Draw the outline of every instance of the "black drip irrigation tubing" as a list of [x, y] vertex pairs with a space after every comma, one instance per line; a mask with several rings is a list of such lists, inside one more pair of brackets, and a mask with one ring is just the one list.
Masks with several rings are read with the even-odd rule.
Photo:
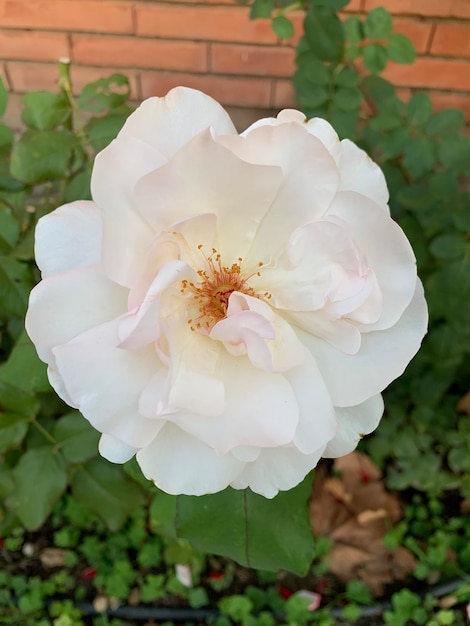
[[[102, 612], [97, 611], [91, 602], [78, 602], [74, 605], [85, 615], [94, 616], [105, 614], [110, 617], [140, 621], [151, 619], [156, 621], [189, 622], [203, 622], [210, 618], [221, 616], [220, 610], [214, 608], [198, 609], [193, 609], [189, 607], [159, 607], [138, 605], [134, 606], [122, 606], [115, 608], [109, 608]], [[436, 598], [448, 595], [457, 589], [465, 580], [460, 577], [444, 583], [438, 584], [418, 593], [421, 599], [429, 595]], [[376, 604], [359, 606], [360, 612], [360, 617], [371, 617], [381, 615], [384, 611], [392, 608], [391, 602], [387, 600]], [[341, 618], [343, 609], [339, 607], [330, 609], [330, 615], [335, 618]]]

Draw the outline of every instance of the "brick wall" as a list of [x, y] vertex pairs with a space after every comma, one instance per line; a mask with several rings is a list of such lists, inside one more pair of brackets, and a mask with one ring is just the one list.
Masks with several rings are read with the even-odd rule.
[[[253, 115], [253, 109], [277, 109], [295, 104], [289, 79], [294, 69], [294, 40], [280, 45], [266, 20], [249, 21], [247, 7], [228, 0], [0, 0], [0, 72], [12, 94], [12, 108], [18, 101], [18, 94], [37, 89], [54, 89], [57, 81], [57, 61], [59, 57], [70, 57], [72, 64], [72, 76], [75, 90], [79, 91], [84, 84], [115, 71], [123, 72], [130, 78], [133, 98], [138, 101], [151, 95], [160, 95], [179, 83], [202, 89], [242, 116]], [[408, 66], [391, 64], [384, 75], [398, 85], [406, 98], [414, 89], [426, 89], [434, 100], [436, 110], [451, 106], [462, 107], [470, 121], [470, 0], [351, 0], [346, 11], [365, 12], [381, 4], [395, 15], [395, 29], [413, 39], [419, 57], [415, 64]], [[301, 27], [301, 14], [294, 15], [298, 37]]]

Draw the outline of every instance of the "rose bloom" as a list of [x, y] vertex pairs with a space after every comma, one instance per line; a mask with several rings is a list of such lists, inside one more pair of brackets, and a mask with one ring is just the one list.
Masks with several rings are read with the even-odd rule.
[[227, 488], [250, 489], [269, 498], [298, 484], [321, 458], [347, 454], [377, 426], [384, 408], [380, 392], [406, 368], [426, 332], [427, 310], [413, 252], [402, 230], [390, 217], [386, 184], [381, 169], [350, 140], [340, 141], [332, 127], [323, 119], [306, 120], [301, 112], [286, 109], [275, 118], [260, 119], [239, 136], [222, 106], [201, 92], [176, 87], [163, 98], [149, 98], [130, 116], [116, 139], [96, 157], [92, 178], [92, 200], [66, 204], [40, 220], [36, 232], [36, 257], [43, 279], [31, 294], [26, 326], [56, 392], [101, 432], [99, 453], [112, 462], [123, 463], [135, 455], [144, 475], [167, 493], [201, 495]]

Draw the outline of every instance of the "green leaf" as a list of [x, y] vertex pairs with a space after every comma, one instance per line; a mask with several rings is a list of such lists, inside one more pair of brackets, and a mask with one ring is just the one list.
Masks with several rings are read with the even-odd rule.
[[361, 20], [356, 16], [349, 16], [343, 23], [346, 41], [351, 44], [355, 44], [359, 43], [363, 40], [364, 36], [363, 31], [363, 26]]
[[428, 95], [424, 93], [417, 93], [412, 96], [407, 105], [407, 114], [409, 123], [416, 128], [423, 128], [428, 122], [432, 114], [432, 102]]
[[409, 129], [400, 125], [398, 128], [394, 128], [389, 132], [386, 135], [379, 144], [380, 149], [385, 156], [389, 158], [394, 158], [401, 155], [405, 150], [411, 141], [411, 137]]
[[361, 104], [362, 104], [363, 98], [362, 92], [356, 87], [341, 87], [337, 89], [334, 98], [334, 106], [340, 110], [348, 112], [358, 110]]
[[20, 227], [18, 222], [10, 208], [4, 205], [0, 205], [0, 251], [4, 252], [12, 249], [18, 240], [20, 232]]
[[321, 7], [335, 11], [339, 10], [343, 8], [349, 4], [350, 0], [310, 0], [312, 5]]
[[361, 82], [361, 78], [356, 68], [343, 66], [338, 72], [333, 73], [333, 81], [335, 85], [343, 87], [355, 87], [359, 86]]
[[90, 190], [92, 168], [91, 164], [87, 164], [84, 169], [68, 180], [65, 195], [65, 201], [68, 203], [78, 200], [91, 200], [91, 188]]
[[430, 135], [437, 136], [441, 136], [445, 134], [458, 132], [465, 124], [465, 119], [464, 112], [459, 109], [453, 109], [449, 108], [433, 115], [429, 121], [427, 127], [427, 131]]
[[454, 260], [463, 257], [467, 249], [470, 245], [462, 235], [446, 233], [434, 238], [430, 245], [430, 251], [436, 258]]
[[31, 420], [37, 413], [39, 409], [39, 402], [33, 394], [27, 391], [5, 381], [2, 376], [0, 383], [0, 429], [7, 428], [21, 421]]
[[438, 146], [438, 156], [441, 163], [450, 169], [452, 169], [455, 175], [468, 173], [468, 164], [470, 161], [470, 138], [462, 134], [447, 134], [442, 140]]
[[75, 498], [94, 512], [107, 524], [111, 531], [117, 531], [132, 512], [143, 504], [143, 495], [137, 484], [125, 478], [120, 468], [101, 459], [97, 459], [89, 462], [76, 472], [72, 485], [72, 491]]
[[8, 93], [3, 80], [0, 76], [0, 117], [4, 115], [5, 114], [8, 101]]
[[177, 501], [177, 497], [158, 490], [149, 509], [150, 527], [154, 533], [168, 537], [176, 538], [175, 524]]
[[77, 412], [73, 412], [65, 415], [56, 422], [53, 433], [54, 438], [61, 444], [60, 449], [66, 460], [71, 463], [82, 463], [96, 456], [98, 452], [99, 433], [94, 429], [84, 417]]
[[413, 43], [404, 35], [400, 33], [394, 33], [389, 37], [387, 48], [389, 57], [392, 61], [403, 64], [410, 64], [414, 62], [416, 57], [416, 52]]
[[0, 453], [4, 453], [11, 449], [18, 447], [25, 437], [29, 429], [29, 424], [24, 421], [18, 422], [7, 428], [2, 429], [0, 440]]
[[319, 7], [311, 6], [306, 15], [304, 22], [305, 35], [307, 39], [310, 49], [322, 60], [327, 61], [338, 61], [342, 59], [344, 48], [344, 37], [343, 28], [340, 20], [336, 13]]
[[27, 451], [23, 454], [18, 464], [12, 471], [15, 484], [15, 492], [8, 497], [7, 504], [18, 516], [27, 530], [35, 530], [41, 526], [64, 491], [67, 485], [67, 476], [62, 458], [50, 448], [45, 446]]
[[364, 24], [364, 31], [367, 38], [372, 39], [387, 39], [391, 33], [393, 25], [390, 13], [384, 8], [379, 6], [368, 13]]
[[127, 101], [130, 95], [130, 85], [128, 80], [124, 75], [115, 73], [107, 78], [100, 79], [85, 86], [80, 93], [78, 101], [79, 107], [87, 111], [92, 111], [97, 112], [120, 107]]
[[403, 163], [413, 177], [418, 177], [431, 171], [434, 167], [436, 156], [436, 152], [434, 142], [426, 136], [419, 136], [414, 138], [407, 146], [404, 152], [404, 156]]
[[379, 73], [385, 69], [387, 62], [388, 58], [387, 51], [383, 45], [379, 44], [368, 44], [363, 50], [363, 56], [364, 62], [366, 69], [373, 73]]
[[286, 569], [302, 575], [306, 573], [314, 555], [314, 546], [310, 524], [308, 519], [306, 503], [311, 490], [311, 475], [291, 491], [280, 492], [274, 499], [269, 500], [248, 490], [236, 490], [229, 488], [217, 494], [197, 497], [185, 496], [178, 496], [176, 521], [177, 535], [189, 540], [196, 549], [211, 553], [221, 554], [237, 561], [245, 566], [268, 570]]
[[118, 134], [125, 122], [128, 116], [126, 115], [121, 114], [117, 115], [109, 115], [99, 118], [92, 118], [86, 126], [85, 129], [91, 144], [96, 151], [100, 151], [106, 147]]
[[250, 13], [250, 19], [265, 18], [270, 18], [276, 3], [275, 0], [254, 0]]
[[29, 128], [39, 130], [51, 130], [67, 122], [70, 118], [71, 114], [68, 103], [62, 94], [58, 95], [47, 91], [36, 91], [24, 95], [22, 99], [27, 108], [23, 110], [21, 115], [23, 123]]
[[13, 144], [14, 139], [14, 135], [12, 131], [9, 127], [4, 124], [0, 124], [0, 155], [7, 156], [9, 153]]
[[39, 358], [35, 348], [27, 334], [23, 332], [16, 343], [6, 362], [0, 366], [0, 374], [1, 380], [17, 387], [22, 390], [28, 391], [43, 392], [51, 390], [47, 377], [46, 365]]
[[294, 26], [291, 20], [283, 15], [277, 15], [272, 21], [272, 27], [274, 32], [279, 38], [284, 39], [288, 39], [294, 36]]
[[0, 315], [4, 312], [21, 317], [25, 314], [27, 306], [28, 298], [31, 287], [29, 269], [26, 264], [12, 257], [0, 256]]
[[58, 131], [34, 131], [30, 130], [25, 132], [13, 148], [11, 158], [11, 174], [19, 180], [29, 184], [33, 184], [54, 179], [60, 179], [66, 177], [74, 148], [78, 145], [78, 139], [74, 134], [66, 130]]
[[298, 77], [315, 86], [321, 85], [324, 86], [329, 85], [330, 79], [330, 73], [324, 63], [323, 64], [313, 52], [307, 51], [298, 55], [296, 61], [298, 68], [297, 73]]

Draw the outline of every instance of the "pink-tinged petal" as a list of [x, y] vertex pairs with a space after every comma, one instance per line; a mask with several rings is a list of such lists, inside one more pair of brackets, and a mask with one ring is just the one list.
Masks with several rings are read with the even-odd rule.
[[300, 330], [298, 332], [300, 339], [312, 353], [316, 359], [323, 378], [327, 386], [334, 405], [338, 407], [346, 407], [358, 405], [380, 392], [394, 380], [399, 377], [418, 350], [427, 328], [428, 318], [427, 308], [421, 283], [418, 279], [414, 296], [410, 304], [396, 324], [385, 331], [374, 331], [362, 335], [361, 347], [356, 355], [348, 355], [338, 350], [326, 342]]
[[363, 437], [375, 430], [378, 425], [383, 414], [384, 406], [382, 396], [379, 394], [370, 398], [360, 405], [349, 407], [337, 408], [336, 413], [338, 425], [338, 431], [332, 440], [330, 440], [323, 454], [323, 457], [332, 458], [343, 456], [352, 452]]
[[327, 444], [335, 435], [337, 431], [337, 424], [335, 412], [328, 390], [313, 356], [307, 350], [304, 364], [287, 372], [285, 376], [292, 388], [296, 396], [299, 408], [299, 421], [293, 441], [295, 445], [302, 454], [311, 454]]
[[101, 263], [101, 248], [102, 230], [101, 213], [94, 203], [89, 201], [77, 201], [60, 207], [39, 220], [35, 232], [35, 258], [43, 278], [72, 269]]
[[41, 282], [32, 290], [25, 322], [26, 329], [36, 347], [40, 358], [50, 364], [54, 362], [51, 349], [55, 346], [65, 343], [84, 332], [122, 314], [126, 309], [127, 290], [110, 281], [104, 273], [101, 265], [72, 270], [51, 276]]
[[166, 162], [165, 158], [152, 147], [140, 140], [130, 137], [117, 138], [96, 156], [92, 175], [91, 186], [93, 200], [102, 211], [103, 227], [103, 243], [102, 252], [104, 265], [109, 276], [118, 283], [130, 287], [141, 263], [141, 259], [147, 245], [155, 233], [138, 212], [132, 201], [133, 190], [136, 183], [142, 177]]
[[63, 380], [67, 392], [86, 419], [100, 432], [110, 434], [132, 447], [141, 448], [151, 441], [163, 425], [163, 421], [147, 419], [141, 416], [138, 410], [139, 399], [144, 387], [161, 365], [154, 349], [150, 347], [139, 351], [120, 350], [118, 330], [120, 320], [116, 319], [80, 335], [68, 343], [58, 346], [53, 349], [58, 371]]
[[257, 298], [238, 292], [233, 292], [230, 297], [226, 317], [215, 325], [210, 332], [210, 337], [215, 340], [222, 341], [231, 355], [247, 354], [251, 362], [255, 367], [269, 371], [284, 372], [302, 363], [305, 355], [304, 348], [288, 323], [273, 312], [269, 305]]
[[106, 433], [101, 435], [98, 448], [101, 455], [102, 456], [111, 462], [121, 464], [126, 462], [132, 458], [136, 453], [138, 449], [127, 445], [112, 435]]
[[168, 159], [192, 138], [207, 128], [212, 128], [215, 134], [236, 134], [236, 130], [229, 116], [220, 104], [210, 97], [199, 91], [184, 87], [178, 87], [169, 91], [165, 97], [153, 97], [145, 100], [133, 114], [129, 117], [118, 137], [134, 137], [148, 143]]
[[334, 160], [319, 140], [307, 133], [303, 127], [295, 122], [277, 125], [262, 125], [252, 130], [244, 137], [221, 137], [216, 139], [247, 162], [265, 164], [280, 167], [284, 175], [281, 180], [281, 186], [271, 207], [261, 222], [252, 248], [248, 257], [249, 261], [255, 264], [260, 261], [269, 264], [278, 256], [294, 230], [322, 216], [327, 210], [338, 188], [339, 176]]
[[382, 296], [382, 312], [378, 321], [358, 328], [367, 332], [371, 330], [381, 330], [392, 326], [399, 318], [412, 299], [416, 283], [416, 260], [410, 244], [400, 227], [374, 202], [364, 196], [351, 192], [341, 192], [336, 197], [329, 211], [330, 215], [339, 217], [351, 226], [357, 246], [365, 256], [368, 266], [373, 268]]
[[237, 489], [244, 489], [249, 487], [252, 491], [270, 499], [276, 496], [279, 490], [288, 490], [298, 485], [317, 464], [322, 455], [324, 447], [310, 454], [302, 455], [296, 447], [281, 447], [262, 450], [257, 460], [252, 463], [248, 463], [243, 471], [231, 482], [231, 486]]
[[169, 414], [165, 417], [216, 450], [222, 456], [232, 449], [241, 446], [269, 447], [289, 444], [294, 438], [299, 418], [299, 410], [296, 397], [290, 384], [283, 375], [263, 371], [252, 366], [246, 356], [233, 357], [223, 352], [217, 366], [217, 373], [221, 383], [225, 388], [225, 409], [222, 414], [215, 416], [202, 416], [194, 415], [195, 411], [185, 413], [181, 412]]
[[[162, 302], [164, 292], [176, 284], [176, 293], [181, 301], [180, 287], [182, 279], [196, 277], [195, 272], [187, 264], [175, 259], [165, 264], [158, 273], [140, 306], [126, 314], [122, 319], [119, 330], [119, 334], [122, 342], [120, 348], [137, 350], [157, 340], [161, 333], [161, 329], [158, 321], [161, 315], [168, 315], [172, 312], [169, 308], [171, 304]], [[179, 302], [174, 305], [176, 311], [184, 305]], [[170, 299], [172, 294], [167, 294], [166, 300]]]
[[202, 250], [212, 250], [216, 231], [217, 219], [214, 214], [203, 214], [186, 219], [171, 225], [169, 231], [162, 231], [155, 235], [147, 247], [145, 253], [140, 270], [135, 279], [129, 294], [129, 308], [140, 306], [156, 275], [166, 263], [178, 259], [195, 267], [199, 267], [206, 260], [198, 246], [202, 246]]
[[313, 335], [324, 340], [339, 350], [347, 354], [356, 354], [360, 348], [361, 344], [361, 334], [355, 326], [346, 320], [342, 319], [328, 319], [322, 311], [318, 312], [294, 312], [288, 314], [289, 320], [295, 325]]
[[230, 265], [243, 255], [251, 244], [261, 219], [265, 215], [274, 199], [282, 180], [282, 175], [277, 167], [247, 164], [217, 142], [208, 130], [199, 134], [187, 144], [165, 165], [141, 179], [135, 189], [134, 204], [155, 231], [170, 230], [170, 225], [186, 218], [213, 212], [224, 226], [218, 229], [218, 236], [215, 246], [223, 255], [222, 259], [223, 265]]
[[377, 203], [383, 211], [389, 214], [389, 210], [387, 205], [389, 198], [388, 189], [384, 175], [380, 167], [361, 149], [348, 139], [343, 139], [340, 144], [341, 148], [337, 160], [338, 167], [341, 173], [341, 178], [340, 189], [343, 191], [351, 191], [359, 193], [371, 199]]
[[236, 459], [232, 455], [220, 456], [212, 449], [194, 437], [184, 432], [172, 424], [167, 423], [151, 443], [137, 453], [137, 460], [145, 476], [161, 489], [170, 494], [203, 495], [217, 492], [226, 488], [242, 469], [245, 463]]

